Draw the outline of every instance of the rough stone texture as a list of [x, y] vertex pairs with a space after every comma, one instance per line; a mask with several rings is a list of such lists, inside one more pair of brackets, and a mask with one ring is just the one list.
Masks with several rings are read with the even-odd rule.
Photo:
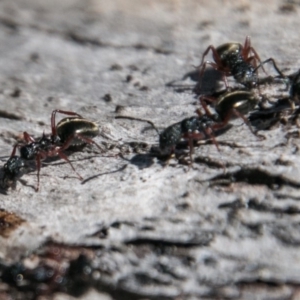
[[[36, 171], [25, 174], [15, 190], [0, 192], [0, 212], [14, 214], [7, 217], [0, 215], [0, 272], [12, 264], [20, 261], [41, 259], [40, 251], [50, 252], [47, 247], [72, 248], [64, 259], [69, 263], [83, 252], [89, 260], [90, 273], [86, 290], [75, 295], [81, 299], [287, 299], [300, 299], [300, 256], [299, 129], [289, 118], [289, 106], [284, 107], [286, 122], [278, 122], [278, 115], [254, 122], [266, 139], [259, 141], [240, 120], [233, 120], [231, 129], [218, 137], [220, 152], [210, 142], [196, 147], [193, 168], [172, 159], [167, 166], [148, 152], [159, 141], [154, 130], [143, 130], [149, 125], [135, 121], [114, 119], [118, 114], [151, 120], [161, 129], [192, 115], [198, 104], [192, 89], [196, 82], [187, 73], [193, 72], [207, 46], [233, 41], [243, 42], [246, 35], [251, 35], [252, 43], [262, 59], [273, 57], [287, 75], [300, 67], [299, 14], [299, 1], [270, 1], [122, 0], [51, 0], [1, 0], [0, 6], [0, 154], [3, 165], [10, 154], [12, 146], [25, 130], [34, 136], [50, 132], [50, 116], [53, 109], [73, 110], [100, 124], [101, 135], [94, 140], [110, 149], [103, 155], [90, 146], [69, 156], [84, 180], [81, 184], [68, 164], [61, 160], [47, 162], [42, 166], [40, 191], [35, 193]], [[4, 299], [23, 299], [36, 297], [11, 284], [0, 283], [0, 296]], [[260, 88], [273, 101], [287, 93], [274, 84]], [[47, 292], [55, 299], [73, 299], [74, 293], [55, 286]], [[211, 93], [215, 83], [207, 80], [202, 93]], [[123, 151], [123, 157], [110, 157]]]

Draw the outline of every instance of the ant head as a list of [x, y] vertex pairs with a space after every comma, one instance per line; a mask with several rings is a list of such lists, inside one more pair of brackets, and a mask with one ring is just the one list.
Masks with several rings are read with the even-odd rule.
[[23, 170], [25, 166], [24, 161], [21, 157], [17, 156], [13, 156], [8, 159], [8, 160], [3, 167], [3, 176], [1, 184], [4, 189], [8, 189], [10, 187], [14, 188], [15, 186], [16, 180], [22, 175], [21, 173]]

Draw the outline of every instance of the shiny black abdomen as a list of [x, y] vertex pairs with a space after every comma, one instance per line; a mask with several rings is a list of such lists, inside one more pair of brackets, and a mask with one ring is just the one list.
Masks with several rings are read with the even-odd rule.
[[256, 105], [258, 101], [258, 99], [252, 92], [244, 91], [236, 91], [234, 92], [230, 92], [219, 98], [215, 108], [217, 112], [220, 116], [220, 118], [224, 120], [229, 113], [234, 109], [238, 111], [242, 114], [246, 114], [253, 109]]
[[61, 143], [67, 142], [68, 138], [74, 137], [73, 138], [71, 145], [73, 146], [77, 146], [85, 144], [80, 138], [76, 138], [76, 135], [78, 135], [91, 139], [95, 137], [99, 134], [99, 128], [96, 123], [87, 120], [82, 118], [76, 117], [70, 117], [62, 119], [56, 126], [57, 131], [57, 135], [59, 136]]

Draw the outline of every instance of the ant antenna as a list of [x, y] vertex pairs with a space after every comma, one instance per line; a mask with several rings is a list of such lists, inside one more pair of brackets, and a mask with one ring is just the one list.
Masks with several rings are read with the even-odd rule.
[[272, 58], [270, 58], [262, 62], [254, 69], [254, 73], [260, 68], [262, 67], [263, 69], [263, 65], [269, 62], [272, 62], [274, 68], [279, 75], [280, 77], [285, 78], [287, 77], [281, 72], [281, 71], [276, 64], [275, 60]]
[[138, 118], [127, 116], [115, 116], [115, 119], [125, 119], [134, 120], [138, 121], [145, 122], [151, 125], [153, 129], [157, 132], [158, 135], [160, 135], [160, 134], [158, 130], [152, 121], [151, 121], [144, 119]]

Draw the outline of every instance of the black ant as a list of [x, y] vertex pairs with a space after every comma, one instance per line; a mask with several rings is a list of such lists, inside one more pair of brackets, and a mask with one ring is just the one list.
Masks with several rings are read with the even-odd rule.
[[218, 143], [215, 139], [215, 132], [227, 126], [215, 121], [212, 117], [207, 115], [203, 115], [200, 110], [197, 110], [197, 116], [186, 118], [181, 121], [171, 125], [166, 128], [161, 132], [159, 132], [155, 125], [150, 121], [142, 119], [132, 117], [124, 116], [116, 116], [115, 118], [119, 119], [121, 118], [134, 120], [143, 121], [148, 123], [155, 129], [159, 136], [159, 150], [161, 156], [166, 156], [170, 157], [175, 151], [176, 146], [183, 140], [187, 141], [189, 146], [190, 152], [190, 158], [192, 162], [193, 145], [195, 141], [207, 139], [211, 139], [219, 151]]
[[225, 127], [233, 116], [238, 117], [242, 119], [249, 128], [252, 133], [256, 136], [258, 136], [256, 132], [254, 132], [248, 120], [244, 115], [255, 108], [259, 101], [259, 98], [252, 92], [240, 90], [232, 92], [227, 92], [217, 98], [208, 96], [201, 96], [199, 100], [207, 115], [211, 115], [211, 114], [207, 107], [206, 101], [214, 104], [215, 111], [217, 112], [219, 118], [219, 122]]
[[[224, 81], [227, 89], [228, 87], [227, 76], [233, 76], [237, 82], [242, 84], [248, 88], [255, 87], [258, 83], [257, 71], [261, 66], [265, 73], [263, 66], [265, 63], [272, 62], [274, 68], [281, 77], [285, 77], [277, 66], [273, 58], [270, 58], [261, 63], [260, 58], [255, 50], [251, 45], [250, 37], [247, 35], [244, 45], [235, 42], [222, 44], [216, 48], [212, 45], [211, 45], [204, 51], [199, 69], [200, 75], [199, 73], [200, 80], [195, 89], [200, 91], [202, 78], [206, 67], [208, 64], [217, 70], [224, 73]], [[204, 60], [211, 49], [214, 62]]]
[[[17, 143], [13, 148], [10, 158], [4, 166], [4, 175], [2, 181], [4, 187], [9, 187], [18, 177], [25, 161], [35, 159], [37, 168], [37, 184], [36, 191], [39, 190], [40, 177], [41, 161], [46, 158], [58, 156], [68, 162], [81, 181], [83, 179], [76, 171], [74, 167], [64, 152], [67, 149], [71, 146], [82, 146], [85, 144], [94, 144], [102, 151], [104, 150], [96, 143], [91, 139], [99, 135], [99, 128], [97, 124], [85, 119], [80, 115], [74, 112], [59, 110], [53, 110], [51, 117], [51, 134], [49, 137], [44, 134], [41, 138], [35, 139], [26, 132], [23, 133], [26, 144], [22, 143]], [[56, 124], [55, 119], [56, 113], [59, 113], [71, 116], [63, 119]], [[20, 157], [16, 156], [17, 147], [20, 152]]]

